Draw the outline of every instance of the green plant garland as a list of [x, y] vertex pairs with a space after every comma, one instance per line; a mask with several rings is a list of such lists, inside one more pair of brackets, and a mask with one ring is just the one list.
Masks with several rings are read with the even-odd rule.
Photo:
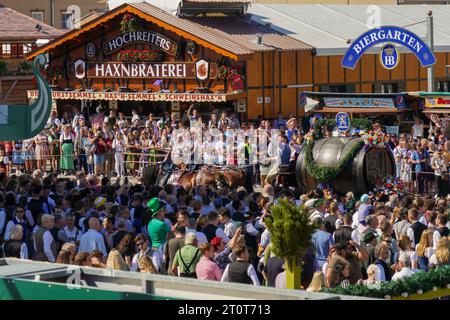
[[321, 182], [327, 182], [335, 178], [340, 174], [341, 174], [347, 165], [356, 155], [360, 151], [364, 145], [363, 141], [358, 142], [349, 152], [344, 158], [340, 160], [336, 167], [332, 168], [333, 167], [320, 166], [314, 161], [313, 156], [314, 140], [305, 146], [305, 160], [306, 168], [308, 172], [312, 177]]
[[449, 288], [447, 287], [450, 283], [450, 266], [444, 266], [437, 269], [430, 270], [426, 272], [419, 272], [411, 276], [396, 281], [386, 282], [382, 282], [378, 288], [368, 287], [364, 285], [351, 285], [346, 288], [340, 286], [333, 288], [327, 288], [322, 290], [322, 292], [336, 294], [382, 298], [395, 297], [400, 296], [406, 293], [409, 295], [416, 294], [420, 290], [424, 293], [436, 289]]

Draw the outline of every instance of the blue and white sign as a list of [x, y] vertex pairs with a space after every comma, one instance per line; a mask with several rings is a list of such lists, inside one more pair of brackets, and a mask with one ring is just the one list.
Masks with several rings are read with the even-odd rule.
[[370, 30], [358, 37], [351, 45], [344, 56], [341, 65], [346, 68], [354, 69], [358, 61], [367, 49], [375, 45], [388, 42], [395, 43], [402, 45], [409, 49], [417, 58], [423, 67], [428, 67], [436, 63], [436, 59], [433, 53], [426, 43], [418, 36], [406, 29], [395, 26], [382, 26], [382, 27]]
[[400, 56], [398, 52], [396, 47], [392, 44], [386, 44], [381, 50], [379, 54], [380, 62], [382, 66], [386, 69], [390, 70], [395, 68], [398, 64], [400, 60]]
[[339, 131], [340, 131], [344, 132], [349, 130], [350, 124], [350, 119], [348, 114], [344, 112], [340, 112], [336, 114], [336, 125]]

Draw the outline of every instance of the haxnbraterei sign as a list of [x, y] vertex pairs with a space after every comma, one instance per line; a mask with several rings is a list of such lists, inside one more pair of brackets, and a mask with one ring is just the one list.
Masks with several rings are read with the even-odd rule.
[[346, 68], [354, 69], [358, 61], [367, 49], [378, 44], [387, 43], [380, 51], [380, 61], [383, 67], [387, 69], [394, 69], [398, 64], [400, 56], [394, 44], [402, 45], [410, 50], [417, 58], [423, 67], [428, 67], [436, 63], [436, 59], [434, 54], [429, 47], [420, 37], [406, 29], [395, 26], [382, 26], [382, 27], [370, 30], [366, 32], [353, 41], [343, 58], [341, 65]]

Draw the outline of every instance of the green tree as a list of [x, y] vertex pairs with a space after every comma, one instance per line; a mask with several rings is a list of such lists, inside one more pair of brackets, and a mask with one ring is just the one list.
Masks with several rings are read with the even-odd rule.
[[280, 199], [278, 205], [274, 205], [271, 210], [271, 215], [272, 219], [267, 219], [266, 223], [271, 235], [272, 249], [276, 256], [283, 258], [286, 264], [286, 268], [287, 288], [294, 289], [299, 289], [301, 285], [301, 273], [303, 256], [311, 245], [312, 234], [316, 231], [316, 226], [310, 223], [309, 218], [309, 210], [303, 206], [297, 206], [284, 199]]

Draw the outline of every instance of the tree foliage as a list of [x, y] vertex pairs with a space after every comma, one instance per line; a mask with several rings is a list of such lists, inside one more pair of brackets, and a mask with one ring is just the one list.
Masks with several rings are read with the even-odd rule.
[[272, 249], [276, 256], [283, 258], [287, 261], [293, 261], [301, 259], [311, 244], [311, 238], [316, 228], [316, 227], [309, 222], [309, 210], [303, 206], [297, 206], [284, 199], [280, 199], [278, 204], [273, 206], [271, 210], [272, 219], [268, 219], [266, 223], [271, 235]]

